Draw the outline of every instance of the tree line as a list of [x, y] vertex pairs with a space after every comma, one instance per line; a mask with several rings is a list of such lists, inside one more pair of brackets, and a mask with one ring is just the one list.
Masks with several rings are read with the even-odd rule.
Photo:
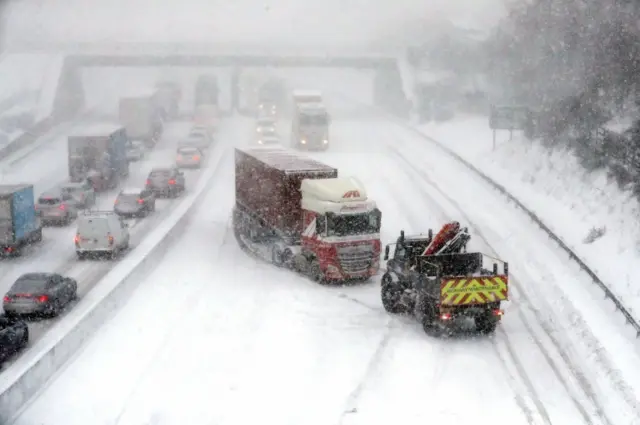
[[[629, 0], [531, 0], [510, 4], [508, 14], [493, 33], [486, 45], [487, 60], [486, 70], [491, 79], [512, 102], [529, 106], [535, 113], [529, 133], [550, 146], [566, 144], [574, 149], [584, 166], [592, 170], [606, 167], [622, 187], [640, 180], [640, 76], [640, 2]], [[631, 128], [623, 133], [606, 130], [603, 126], [614, 117], [625, 117], [630, 120]]]

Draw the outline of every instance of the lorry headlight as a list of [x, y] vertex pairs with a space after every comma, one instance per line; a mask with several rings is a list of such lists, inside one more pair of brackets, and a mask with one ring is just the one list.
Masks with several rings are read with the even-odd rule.
[[256, 130], [259, 134], [260, 132], [261, 134], [262, 130], [261, 128], [257, 128]]
[[323, 141], [324, 144], [328, 144], [328, 140], [326, 139], [324, 140]]
[[305, 141], [304, 139], [299, 142], [302, 144], [306, 144], [306, 139]]
[[258, 140], [258, 144], [263, 144], [263, 141], [262, 140]]

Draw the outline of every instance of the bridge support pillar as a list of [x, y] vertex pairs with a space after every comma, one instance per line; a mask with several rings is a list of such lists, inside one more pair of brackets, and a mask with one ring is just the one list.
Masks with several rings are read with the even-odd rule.
[[240, 107], [240, 77], [243, 70], [239, 67], [235, 67], [232, 69], [231, 80], [231, 104], [232, 110], [238, 112]]
[[373, 85], [373, 97], [375, 105], [393, 114], [404, 118], [408, 118], [410, 113], [410, 106], [404, 92], [402, 78], [397, 63], [391, 62], [378, 68], [374, 76]]
[[83, 84], [81, 74], [81, 67], [79, 67], [68, 58], [64, 61], [54, 101], [53, 109], [52, 113], [54, 120], [66, 120], [73, 117], [85, 107], [85, 97]]

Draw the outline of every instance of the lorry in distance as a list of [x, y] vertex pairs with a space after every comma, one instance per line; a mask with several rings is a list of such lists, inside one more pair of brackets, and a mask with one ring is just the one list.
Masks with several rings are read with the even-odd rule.
[[143, 141], [147, 147], [154, 147], [161, 136], [163, 131], [163, 126], [162, 111], [157, 105], [157, 99], [154, 98], [156, 92], [146, 95], [121, 98], [119, 102], [119, 122], [125, 129], [130, 140], [136, 140]]
[[291, 141], [292, 147], [303, 150], [327, 150], [329, 146], [329, 136], [330, 118], [326, 109], [320, 104], [309, 105], [307, 104], [296, 104], [294, 110], [292, 120]]
[[23, 248], [30, 244], [36, 243], [42, 240], [42, 226], [41, 221], [36, 212], [34, 188], [32, 184], [16, 184], [12, 185], [0, 185], [0, 253], [4, 256], [20, 256]]
[[175, 120], [179, 115], [179, 108], [182, 95], [182, 89], [179, 83], [172, 81], [161, 81], [155, 84], [157, 103], [162, 107], [165, 120]]
[[72, 182], [82, 182], [88, 180], [93, 186], [95, 191], [99, 192], [115, 188], [119, 185], [120, 181], [129, 174], [129, 163], [127, 157], [127, 146], [128, 140], [126, 130], [118, 125], [91, 126], [89, 128], [76, 130], [73, 135], [68, 136], [68, 159], [69, 177]]
[[195, 103], [194, 108], [202, 104], [219, 105], [219, 89], [217, 76], [209, 74], [210, 75], [203, 75], [199, 76], [196, 82], [194, 95]]

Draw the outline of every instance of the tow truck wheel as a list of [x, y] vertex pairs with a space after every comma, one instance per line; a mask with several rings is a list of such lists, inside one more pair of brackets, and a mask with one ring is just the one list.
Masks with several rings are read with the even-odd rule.
[[434, 306], [426, 302], [423, 309], [424, 311], [422, 315], [421, 322], [424, 332], [430, 335], [434, 335], [438, 334], [437, 330], [438, 326], [437, 319], [437, 314]]
[[381, 297], [383, 306], [387, 312], [394, 314], [403, 313], [405, 310], [400, 301], [404, 289], [398, 283], [394, 283], [391, 277], [388, 273], [385, 273], [382, 278], [381, 287]]
[[488, 312], [476, 317], [475, 320], [476, 329], [478, 333], [485, 335], [491, 334], [495, 332], [499, 319], [496, 317], [492, 316], [490, 312]]

